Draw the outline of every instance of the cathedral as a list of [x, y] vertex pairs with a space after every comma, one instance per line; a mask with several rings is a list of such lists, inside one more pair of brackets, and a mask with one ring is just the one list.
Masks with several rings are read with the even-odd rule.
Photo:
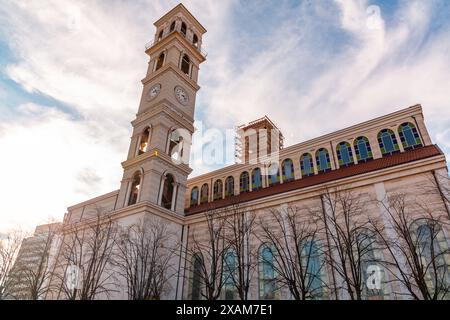
[[[375, 218], [389, 226], [394, 206], [390, 201], [394, 195], [404, 195], [404, 199], [424, 199], [428, 210], [410, 209], [410, 221], [419, 221], [430, 212], [438, 219], [448, 222], [450, 215], [448, 174], [445, 156], [439, 147], [433, 143], [427, 130], [421, 105], [410, 106], [383, 116], [306, 141], [286, 147], [280, 130], [267, 116], [238, 127], [236, 143], [236, 163], [189, 179], [192, 170], [189, 165], [191, 136], [194, 132], [194, 115], [200, 65], [207, 59], [201, 41], [207, 29], [180, 3], [154, 23], [156, 30], [153, 41], [146, 45], [145, 52], [149, 57], [148, 69], [142, 83], [143, 89], [136, 116], [132, 121], [132, 133], [128, 154], [122, 163], [123, 177], [117, 190], [69, 207], [64, 217], [62, 230], [53, 244], [51, 256], [54, 273], [50, 282], [61, 288], [67, 271], [58, 264], [65, 256], [62, 252], [63, 243], [77, 230], [92, 223], [100, 212], [122, 227], [139, 224], [146, 219], [163, 221], [165, 233], [170, 236], [160, 246], [166, 248], [173, 246], [173, 253], [164, 265], [170, 272], [157, 299], [239, 299], [244, 294], [247, 299], [298, 299], [290, 284], [288, 271], [274, 261], [278, 255], [274, 247], [283, 234], [294, 238], [295, 224], [285, 233], [270, 233], [272, 227], [289, 225], [290, 212], [299, 212], [299, 225], [322, 225], [314, 235], [323, 243], [321, 252], [326, 262], [319, 271], [305, 273], [310, 280], [298, 286], [310, 292], [309, 296], [324, 299], [351, 299], [355, 293], [371, 299], [401, 299], [409, 293], [407, 284], [402, 280], [403, 271], [382, 270], [383, 283], [372, 294], [365, 289], [349, 289], [356, 284], [345, 273], [346, 264], [351, 266], [351, 259], [338, 268], [340, 254], [346, 252], [335, 240], [339, 231], [336, 224], [332, 231], [329, 225], [337, 207], [350, 212], [348, 203], [358, 201], [360, 208], [353, 213]], [[243, 238], [241, 252], [228, 255], [224, 253], [217, 260], [214, 255], [226, 245], [216, 243], [215, 235], [228, 233], [213, 216], [225, 216], [237, 212], [243, 225], [255, 224], [251, 233], [238, 228]], [[117, 276], [106, 284], [115, 288], [106, 295], [102, 290], [95, 299], [124, 299], [131, 298], [123, 272], [116, 272]], [[448, 250], [448, 224], [442, 223], [437, 236], [437, 250]], [[241, 260], [246, 262], [247, 277], [239, 276], [238, 286], [227, 274], [240, 267], [230, 268]], [[340, 193], [357, 195], [350, 200], [333, 206], [333, 200]], [[220, 279], [216, 281], [211, 263], [220, 265], [226, 259], [226, 265], [220, 272]], [[387, 237], [395, 238], [396, 228], [378, 228], [380, 237], [386, 231]], [[321, 263], [317, 252], [309, 255], [314, 261], [305, 269], [317, 268]], [[60, 290], [47, 294], [46, 299], [65, 299]], [[379, 248], [377, 255], [392, 259], [388, 250]], [[211, 245], [200, 257], [196, 252], [202, 250], [202, 243]], [[297, 273], [293, 259], [287, 269]], [[446, 271], [450, 262], [447, 255], [443, 255]], [[361, 276], [368, 276], [366, 269]]]

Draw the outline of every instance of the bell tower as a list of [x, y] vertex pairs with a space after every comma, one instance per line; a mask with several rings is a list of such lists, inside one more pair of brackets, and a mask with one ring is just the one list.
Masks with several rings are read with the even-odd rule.
[[146, 53], [150, 58], [146, 76], [142, 81], [143, 89], [136, 118], [132, 121], [133, 131], [127, 160], [122, 163], [124, 171], [116, 207], [121, 208], [136, 205], [143, 202], [147, 202], [183, 215], [187, 177], [192, 170], [188, 165], [191, 137], [194, 131], [194, 117], [196, 93], [200, 88], [197, 83], [200, 64], [206, 60], [206, 54], [201, 50], [202, 37], [206, 30], [183, 5], [179, 4], [154, 23], [156, 31], [153, 41], [146, 45]]

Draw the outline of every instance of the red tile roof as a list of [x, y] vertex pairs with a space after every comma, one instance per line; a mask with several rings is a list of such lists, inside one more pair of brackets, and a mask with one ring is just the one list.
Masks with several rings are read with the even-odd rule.
[[185, 209], [185, 215], [191, 215], [203, 212], [207, 210], [215, 209], [225, 207], [235, 203], [240, 203], [258, 199], [269, 196], [294, 190], [312, 186], [357, 175], [375, 171], [439, 155], [444, 153], [435, 145], [432, 145], [392, 155], [362, 163], [315, 175], [265, 188], [255, 191], [240, 194], [227, 198], [188, 208]]

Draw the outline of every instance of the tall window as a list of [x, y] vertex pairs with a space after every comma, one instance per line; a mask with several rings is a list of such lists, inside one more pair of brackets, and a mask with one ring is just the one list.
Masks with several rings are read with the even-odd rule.
[[262, 184], [261, 169], [259, 168], [255, 168], [252, 172], [252, 190], [256, 190], [262, 188]]
[[139, 148], [138, 153], [139, 155], [144, 153], [148, 150], [148, 146], [150, 141], [150, 128], [146, 128], [142, 134], [141, 133]]
[[170, 174], [166, 174], [164, 178], [163, 185], [161, 202], [161, 206], [167, 209], [172, 209], [172, 201], [174, 189], [174, 177]]
[[163, 65], [164, 64], [165, 56], [164, 52], [160, 54], [157, 60], [157, 62], [156, 66], [155, 71], [160, 69]]
[[268, 300], [271, 299], [275, 299], [276, 293], [276, 276], [274, 266], [274, 258], [272, 250], [268, 245], [262, 245], [260, 249], [259, 256], [259, 283], [260, 299]]
[[369, 141], [367, 137], [362, 136], [358, 137], [354, 140], [354, 145], [356, 156], [358, 162], [364, 162], [373, 159], [373, 155]]
[[176, 25], [175, 21], [173, 21], [170, 26], [170, 32], [171, 32], [175, 30], [175, 23]]
[[314, 175], [313, 159], [311, 155], [312, 154], [306, 153], [301, 156], [300, 161], [301, 173], [303, 177], [308, 176]]
[[438, 299], [447, 298], [449, 297], [448, 289], [450, 286], [450, 270], [448, 262], [449, 258], [448, 244], [440, 226], [434, 221], [422, 220], [417, 223], [416, 235], [417, 239], [417, 253], [425, 269], [426, 275], [427, 285], [431, 292], [436, 292], [441, 293]]
[[182, 72], [188, 75], [189, 75], [190, 71], [190, 59], [185, 53], [182, 58], [181, 64], [181, 68]]
[[193, 37], [193, 45], [196, 47], [198, 47], [198, 39], [197, 35], [194, 34]]
[[198, 187], [194, 187], [191, 191], [190, 205], [193, 206], [198, 205], [199, 193], [199, 191]]
[[205, 183], [201, 188], [201, 192], [200, 203], [201, 204], [207, 203], [209, 198], [209, 189], [208, 184]]
[[133, 177], [132, 181], [130, 194], [129, 198], [128, 205], [132, 205], [137, 203], [138, 197], [140, 192], [141, 182], [141, 177], [140, 173], [136, 173]]
[[234, 178], [231, 176], [229, 176], [225, 181], [225, 198], [226, 198], [230, 197], [234, 195]]
[[283, 182], [286, 182], [294, 180], [294, 168], [293, 161], [290, 159], [285, 159], [282, 163], [282, 168]]
[[351, 148], [351, 145], [347, 142], [341, 142], [336, 146], [337, 155], [339, 166], [347, 166], [354, 163], [354, 160]]
[[218, 179], [220, 180], [216, 180], [213, 187], [214, 188], [213, 199], [216, 200], [222, 199], [223, 189], [223, 185], [222, 180]]
[[223, 263], [223, 267], [224, 299], [229, 300], [235, 300], [236, 290], [235, 284], [236, 278], [236, 271], [237, 258], [236, 254], [234, 250], [228, 250], [225, 255]]
[[178, 130], [172, 130], [170, 134], [169, 139], [168, 154], [174, 159], [178, 160], [182, 158], [183, 154], [183, 137], [179, 134]]
[[280, 182], [280, 178], [279, 167], [278, 163], [273, 163], [269, 166], [268, 170], [268, 174], [269, 186], [272, 186], [277, 184]]
[[182, 21], [181, 28], [181, 34], [184, 36], [186, 36], [187, 28], [186, 24], [183, 22]]
[[320, 252], [320, 247], [318, 242], [314, 240], [309, 240], [300, 245], [304, 248], [300, 248], [302, 256], [302, 263], [306, 270], [306, 283], [309, 290], [309, 295], [308, 293], [310, 299], [319, 299], [323, 298], [324, 291], [323, 293], [324, 284], [322, 278], [322, 267], [323, 265]]
[[396, 137], [393, 131], [389, 129], [384, 129], [379, 132], [378, 137], [378, 141], [379, 145], [382, 155], [386, 155], [394, 153], [400, 150], [399, 149], [399, 148]]
[[406, 123], [401, 124], [398, 129], [399, 136], [405, 150], [408, 150], [423, 146], [418, 132], [415, 126], [411, 123], [406, 122]]
[[318, 171], [319, 172], [325, 172], [331, 170], [331, 166], [329, 153], [328, 153], [327, 149], [323, 148], [320, 149], [316, 151], [316, 163]]
[[245, 171], [241, 173], [240, 178], [240, 193], [244, 193], [249, 191], [249, 173], [246, 171]]
[[191, 295], [191, 299], [194, 300], [200, 300], [201, 298], [202, 276], [202, 259], [199, 254], [195, 254], [193, 257], [192, 268], [192, 278]]
[[[381, 289], [373, 289], [368, 287], [367, 282], [376, 270], [372, 269], [377, 266], [384, 276], [384, 271], [382, 267], [379, 262], [381, 261], [381, 253], [377, 247], [377, 243], [376, 238], [374, 234], [368, 230], [365, 230], [360, 232], [357, 236], [356, 240], [360, 253], [360, 261], [361, 273], [363, 280], [362, 294], [362, 298], [368, 300], [380, 300], [384, 298], [383, 282], [380, 288]], [[383, 281], [383, 276], [382, 278], [382, 283]]]
[[158, 36], [158, 41], [160, 41], [162, 39], [163, 35], [163, 30], [161, 30]]

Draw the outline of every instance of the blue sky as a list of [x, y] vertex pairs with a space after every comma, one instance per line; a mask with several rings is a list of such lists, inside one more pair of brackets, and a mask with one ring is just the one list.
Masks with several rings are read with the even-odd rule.
[[[365, 1], [361, 0], [277, 1], [198, 0], [182, 2], [208, 30], [203, 40], [204, 49], [208, 52], [207, 61], [201, 66], [199, 83], [201, 87], [197, 98], [196, 117], [207, 128], [229, 129], [267, 114], [284, 132], [287, 146], [418, 103], [423, 105], [426, 122], [432, 138], [446, 153], [450, 155], [450, 100], [448, 94], [450, 87], [450, 1]], [[130, 122], [136, 113], [142, 88], [140, 81], [145, 75], [148, 60], [142, 49], [154, 34], [153, 22], [176, 5], [176, 1], [138, 0], [71, 1], [66, 0], [16, 1], [3, 0], [0, 10], [0, 145], [3, 151], [0, 164], [6, 171], [0, 183], [0, 230], [20, 225], [28, 228], [51, 217], [61, 219], [67, 206], [118, 188], [122, 173], [120, 163], [126, 157], [131, 129]], [[194, 175], [219, 167], [193, 162]], [[23, 193], [29, 197], [27, 201], [22, 201]]]

